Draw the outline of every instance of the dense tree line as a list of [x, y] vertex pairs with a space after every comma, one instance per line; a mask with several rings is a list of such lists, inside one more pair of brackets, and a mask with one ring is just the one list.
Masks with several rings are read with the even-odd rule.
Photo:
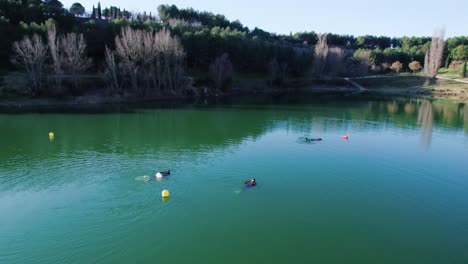
[[[229, 21], [225, 16], [191, 9], [180, 9], [173, 5], [162, 5], [158, 7], [158, 14], [146, 13], [132, 13], [114, 6], [101, 8], [100, 2], [86, 14], [83, 6], [79, 3], [74, 3], [68, 10], [57, 0], [6, 0], [0, 2], [0, 69], [5, 71], [20, 69], [22, 64], [12, 58], [12, 51], [19, 52], [18, 45], [47, 40], [49, 45], [43, 63], [54, 69], [54, 73], [57, 77], [63, 69], [54, 64], [54, 55], [50, 50], [50, 28], [54, 26], [60, 39], [65, 39], [68, 33], [75, 33], [75, 39], [70, 39], [70, 43], [84, 42], [86, 48], [83, 56], [90, 61], [87, 66], [78, 72], [106, 72], [107, 79], [114, 91], [120, 91], [124, 85], [143, 94], [155, 87], [162, 90], [170, 86], [170, 90], [180, 92], [179, 83], [182, 75], [193, 75], [200, 79], [204, 79], [216, 89], [223, 90], [229, 87], [235, 73], [254, 73], [266, 76], [266, 81], [272, 85], [282, 85], [288, 77], [303, 77], [346, 76], [395, 71], [417, 71], [424, 67], [434, 40], [429, 37], [409, 37], [393, 38], [382, 36], [359, 36], [331, 34], [319, 34], [312, 31], [285, 35], [271, 33], [258, 28], [250, 29], [246, 27], [239, 21]], [[175, 51], [149, 49], [145, 46], [135, 48], [141, 52], [157, 52], [153, 54], [139, 54], [142, 59], [130, 59], [123, 54], [123, 40], [129, 35], [149, 39], [153, 38], [152, 43], [160, 43], [160, 39], [177, 46]], [[467, 60], [468, 37], [456, 37], [447, 39], [436, 58], [443, 61], [447, 67]], [[59, 44], [57, 49], [65, 49], [65, 45]], [[164, 54], [173, 54], [170, 60]], [[151, 74], [145, 72], [151, 68]], [[137, 86], [145, 87], [138, 90]], [[147, 57], [152, 60], [142, 60]], [[164, 70], [157, 68], [165, 66]]]

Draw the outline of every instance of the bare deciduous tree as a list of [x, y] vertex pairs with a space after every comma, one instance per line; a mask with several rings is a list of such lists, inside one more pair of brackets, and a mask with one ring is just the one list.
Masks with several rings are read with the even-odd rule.
[[399, 61], [395, 61], [395, 63], [394, 61], [390, 67], [390, 69], [396, 72], [397, 73], [399, 73], [403, 67], [403, 64]]
[[115, 57], [114, 52], [111, 50], [106, 46], [105, 51], [105, 57], [106, 65], [105, 63], [106, 71], [106, 79], [109, 81], [112, 94], [118, 94], [120, 91], [120, 85], [118, 73], [118, 66]]
[[62, 91], [62, 83], [65, 76], [65, 73], [71, 76], [74, 85], [78, 88], [80, 80], [79, 74], [85, 71], [91, 64], [91, 60], [87, 57], [86, 50], [86, 43], [82, 34], [70, 33], [63, 36], [58, 36], [57, 34], [55, 25], [49, 25], [47, 32], [47, 37], [49, 50], [51, 57], [53, 75], [51, 76], [54, 81], [55, 93], [60, 94]]
[[314, 56], [315, 54], [314, 61], [314, 66], [315, 74], [319, 76], [321, 76], [325, 67], [328, 54], [329, 50], [327, 42], [327, 34], [319, 34], [318, 36], [318, 40], [315, 46], [314, 51]]
[[60, 53], [59, 48], [60, 50], [60, 42], [58, 38], [57, 37], [56, 29], [55, 25], [52, 24], [52, 25], [48, 27], [47, 33], [47, 37], [50, 55], [51, 55], [53, 72], [53, 76], [52, 76], [56, 90], [60, 92], [62, 89], [62, 80], [63, 76], [62, 62]]
[[210, 72], [211, 78], [214, 82], [215, 88], [218, 90], [227, 90], [230, 86], [232, 82], [233, 74], [233, 67], [226, 52], [219, 57], [216, 58], [214, 62], [210, 66]]
[[154, 35], [154, 41], [156, 50], [156, 54], [159, 54], [158, 59], [160, 62], [156, 64], [158, 70], [161, 71], [162, 69], [162, 74], [159, 74], [161, 82], [164, 88], [170, 89], [170, 91], [179, 94], [182, 92], [183, 63], [185, 57], [185, 53], [179, 38], [171, 36], [170, 31], [166, 29], [162, 29]]
[[121, 30], [120, 36], [116, 36], [115, 41], [116, 50], [116, 54], [120, 59], [125, 76], [128, 76], [130, 79], [132, 89], [135, 93], [138, 88], [138, 74], [144, 57], [143, 44], [143, 30], [134, 30], [130, 27], [126, 27]]
[[157, 32], [138, 30], [127, 27], [122, 29], [121, 34], [115, 38], [116, 49], [115, 52], [120, 62], [122, 74], [128, 77], [133, 91], [137, 93], [144, 93], [152, 87], [157, 88], [158, 92], [164, 89], [174, 93], [180, 94], [182, 90], [183, 64], [185, 53], [180, 41], [177, 37], [173, 37], [167, 29]]
[[25, 69], [29, 80], [31, 85], [28, 92], [34, 96], [39, 94], [42, 84], [43, 72], [47, 57], [47, 47], [42, 38], [39, 35], [35, 34], [31, 37], [27, 36], [23, 38], [23, 40], [14, 43], [13, 46], [14, 55], [12, 59], [13, 63]]
[[83, 34], [70, 33], [60, 38], [60, 43], [61, 61], [66, 72], [70, 74], [74, 83], [75, 87], [79, 87], [79, 75], [91, 66], [91, 60], [87, 57], [86, 48], [86, 43]]
[[424, 69], [424, 73], [429, 76], [433, 78], [437, 75], [437, 71], [438, 71], [442, 64], [442, 60], [444, 51], [444, 44], [445, 30], [443, 28], [439, 30], [435, 30], [432, 39], [430, 49], [426, 53]]
[[53, 66], [55, 72], [61, 72], [61, 59], [59, 49], [60, 45], [60, 41], [57, 37], [56, 28], [53, 24], [48, 28], [47, 33], [47, 37], [49, 48], [50, 53], [51, 55]]
[[429, 59], [429, 50], [427, 50], [425, 54], [424, 63], [423, 73], [426, 75], [428, 75]]
[[387, 71], [390, 67], [392, 65], [388, 65], [390, 64], [385, 62], [381, 64], [382, 69], [383, 71]]
[[344, 63], [345, 59], [345, 52], [342, 48], [338, 47], [331, 47], [329, 49], [327, 61], [328, 69], [330, 75], [335, 76], [339, 75], [343, 73], [345, 69]]
[[422, 67], [419, 61], [412, 61], [412, 62], [408, 64], [408, 66], [413, 72], [413, 74], [417, 71], [421, 69]]

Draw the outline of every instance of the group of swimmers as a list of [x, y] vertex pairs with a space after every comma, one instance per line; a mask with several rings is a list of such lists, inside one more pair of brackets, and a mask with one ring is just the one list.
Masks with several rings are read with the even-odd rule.
[[[158, 172], [155, 174], [156, 180], [159, 180], [163, 178], [164, 177], [171, 175], [171, 171], [169, 170], [165, 171]], [[256, 180], [254, 177], [253, 179], [245, 181], [244, 184], [245, 186], [243, 187], [249, 188], [257, 185]], [[306, 136], [305, 141], [307, 142], [322, 141], [322, 138], [307, 138]], [[150, 177], [148, 176], [137, 177], [138, 180], [142, 180], [146, 182], [150, 180]], [[342, 136], [342, 138], [347, 140], [348, 138], [347, 134], [346, 136]]]

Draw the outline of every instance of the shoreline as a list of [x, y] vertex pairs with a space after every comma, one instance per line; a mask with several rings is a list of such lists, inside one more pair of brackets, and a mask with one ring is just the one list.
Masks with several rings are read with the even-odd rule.
[[[108, 96], [101, 94], [97, 94], [78, 96], [71, 96], [62, 98], [44, 97], [31, 98], [21, 97], [10, 99], [5, 98], [0, 100], [0, 111], [8, 109], [49, 108], [56, 108], [95, 107], [110, 105], [123, 105], [127, 104], [132, 105], [153, 103], [158, 104], [185, 103], [210, 100], [208, 101], [214, 101], [245, 96], [272, 96], [302, 93], [321, 96], [332, 95], [344, 95], [367, 94], [382, 96], [399, 96], [411, 98], [415, 98], [441, 100], [449, 100], [459, 102], [468, 102], [468, 85], [461, 87], [450, 87], [452, 84], [443, 83], [438, 86], [423, 87], [421, 86], [411, 86], [400, 88], [385, 79], [391, 79], [400, 81], [407, 76], [384, 76], [381, 78], [343, 78], [344, 83], [337, 83], [329, 80], [332, 84], [327, 84], [327, 80], [322, 80], [318, 84], [313, 81], [305, 81], [303, 80], [290, 83], [287, 88], [270, 88], [256, 89], [236, 88], [229, 92], [220, 94], [205, 96], [148, 96], [144, 97], [128, 96]], [[362, 80], [372, 80], [372, 85], [367, 84]], [[378, 79], [385, 84], [383, 85], [374, 81]]]
[[[205, 100], [214, 101], [233, 98], [238, 98], [246, 96], [256, 97], [267, 96], [273, 96], [287, 94], [291, 94], [299, 90], [294, 89], [287, 89], [289, 90], [277, 91], [266, 91], [238, 92], [206, 96], [157, 96], [141, 98], [131, 97], [90, 96], [82, 96], [68, 97], [60, 99], [47, 97], [31, 98], [26, 98], [6, 99], [0, 100], [0, 113], [2, 109], [17, 109], [59, 107], [87, 107], [113, 105], [123, 105], [127, 104], [131, 105], [142, 104], [149, 104], [151, 103], [164, 105], [163, 104], [204, 101]], [[328, 90], [322, 89], [318, 89], [317, 91], [313, 91], [312, 94], [323, 95], [344, 93], [349, 91], [345, 89], [332, 89]]]
[[438, 100], [450, 100], [456, 102], [468, 102], [468, 90], [464, 92], [463, 88], [456, 88], [458, 89], [450, 88], [388, 88], [376, 90], [372, 89], [368, 89], [367, 92], [375, 94], [386, 95], [395, 95], [402, 96], [410, 98], [433, 99]]

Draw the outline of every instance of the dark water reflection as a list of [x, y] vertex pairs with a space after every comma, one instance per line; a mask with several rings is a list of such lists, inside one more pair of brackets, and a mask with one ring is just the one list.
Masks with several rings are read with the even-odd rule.
[[[67, 114], [59, 114], [65, 110], [58, 108], [43, 108], [9, 109], [7, 115], [0, 115], [0, 126], [3, 130], [1, 140], [3, 148], [17, 148], [20, 143], [22, 153], [41, 155], [41, 148], [36, 145], [48, 131], [56, 131], [63, 144], [59, 147], [66, 150], [68, 146], [79, 142], [78, 149], [91, 150], [96, 147], [94, 143], [118, 138], [125, 140], [124, 144], [133, 146], [128, 152], [137, 152], [147, 144], [161, 148], [194, 149], [236, 144], [249, 137], [255, 138], [278, 126], [285, 126], [296, 131], [326, 131], [330, 129], [345, 130], [352, 122], [355, 127], [380, 129], [389, 125], [397, 127], [421, 129], [421, 143], [425, 148], [430, 147], [433, 129], [437, 128], [453, 132], [462, 131], [468, 134], [468, 108], [465, 104], [417, 99], [352, 97], [325, 97], [319, 98], [300, 95], [289, 95], [277, 97], [245, 98], [227, 100], [219, 104], [197, 104], [169, 103], [165, 105], [155, 104], [116, 106], [67, 108]], [[0, 158], [11, 156], [14, 152], [2, 151]], [[79, 134], [81, 139], [66, 137], [66, 134]], [[112, 152], [119, 146], [114, 143], [107, 151]], [[21, 138], [21, 142], [9, 140]], [[35, 114], [39, 112], [49, 115]]]

